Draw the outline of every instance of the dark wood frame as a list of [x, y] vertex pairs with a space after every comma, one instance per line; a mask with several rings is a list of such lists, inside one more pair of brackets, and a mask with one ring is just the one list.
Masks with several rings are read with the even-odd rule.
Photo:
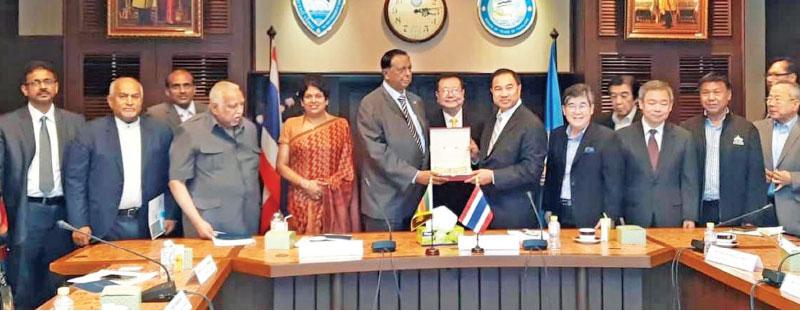
[[[120, 19], [120, 14], [123, 10], [120, 6], [121, 2], [131, 1], [129, 0], [107, 0], [107, 37], [112, 38], [139, 37], [187, 38], [202, 38], [203, 34], [203, 0], [189, 0], [190, 7], [185, 9], [190, 19], [190, 26], [180, 25], [173, 26], [169, 25], [123, 25]], [[159, 0], [150, 0], [154, 2]], [[130, 11], [132, 17], [132, 11]]]
[[[644, 23], [637, 21], [641, 18], [656, 19], [656, 16], [643, 16], [637, 13], [636, 2], [641, 0], [626, 0], [625, 5], [625, 39], [648, 39], [671, 40], [705, 40], [708, 38], [709, 0], [698, 0], [698, 9], [691, 15], [695, 22], [688, 24], [692, 27], [680, 27], [666, 28], [662, 25], [658, 24]], [[681, 19], [681, 11], [680, 3], [688, 0], [674, 0], [679, 6], [677, 12], [678, 16], [672, 17], [673, 24], [677, 24], [677, 21]], [[659, 0], [651, 0], [656, 3]]]
[[428, 41], [436, 37], [442, 30], [445, 26], [447, 22], [448, 14], [448, 9], [446, 0], [442, 0], [443, 5], [444, 9], [444, 17], [442, 22], [440, 26], [432, 35], [425, 39], [421, 40], [412, 39], [405, 36], [400, 33], [394, 28], [390, 22], [388, 14], [388, 7], [390, 0], [385, 0], [383, 10], [383, 18], [385, 23], [388, 29], [397, 37], [404, 41], [412, 43], [420, 43]]

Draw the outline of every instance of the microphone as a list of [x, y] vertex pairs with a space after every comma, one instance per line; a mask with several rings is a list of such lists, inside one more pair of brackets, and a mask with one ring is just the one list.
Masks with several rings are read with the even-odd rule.
[[160, 262], [145, 255], [104, 240], [91, 234], [83, 232], [63, 220], [58, 220], [57, 224], [59, 228], [89, 236], [90, 238], [94, 240], [140, 257], [157, 264], [165, 271], [167, 278], [166, 282], [156, 285], [144, 291], [141, 296], [143, 302], [169, 302], [177, 293], [174, 281], [172, 279], [169, 270]]
[[[743, 218], [763, 212], [770, 208], [774, 206], [772, 203], [769, 203], [764, 206], [760, 208], [724, 221], [720, 222], [715, 225], [718, 227], [728, 225], [733, 223]], [[705, 242], [702, 240], [692, 239], [691, 244], [692, 248], [696, 251], [702, 252], [705, 248]]]
[[787, 260], [789, 258], [800, 254], [800, 252], [796, 252], [788, 255], [781, 260], [778, 266], [778, 270], [767, 269], [763, 269], [762, 273], [762, 277], [765, 279], [767, 284], [777, 287], [780, 287], [785, 277], [785, 273], [782, 271], [782, 267]]
[[[380, 210], [384, 220], [387, 226], [389, 238], [388, 240], [381, 240], [375, 241], [371, 244], [372, 252], [375, 253], [396, 252], [396, 242], [392, 239], [392, 232], [391, 225], [389, 222], [383, 206], [381, 206]], [[366, 182], [367, 188], [369, 188], [370, 184], [369, 182]]]
[[531, 192], [527, 190], [526, 194], [529, 200], [529, 202], [534, 211], [540, 231], [539, 239], [531, 239], [523, 240], [523, 250], [546, 250], [548, 245], [547, 240], [543, 239], [543, 228], [541, 219], [538, 210], [533, 201]]
[[774, 206], [772, 203], [769, 203], [764, 206], [758, 209], [744, 214], [725, 221], [718, 223], [717, 226], [723, 226], [728, 225], [732, 223], [745, 217], [746, 217], [760, 213]]

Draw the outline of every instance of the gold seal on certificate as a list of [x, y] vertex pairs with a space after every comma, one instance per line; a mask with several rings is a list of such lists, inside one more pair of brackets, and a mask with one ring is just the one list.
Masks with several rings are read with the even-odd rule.
[[466, 180], [472, 172], [469, 148], [470, 142], [470, 127], [463, 127], [461, 128], [431, 128], [430, 135], [431, 171], [441, 175], [452, 181]]

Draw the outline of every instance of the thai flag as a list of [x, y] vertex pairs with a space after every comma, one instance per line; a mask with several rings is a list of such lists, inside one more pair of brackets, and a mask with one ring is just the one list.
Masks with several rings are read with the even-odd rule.
[[482, 233], [487, 229], [493, 218], [493, 213], [484, 195], [479, 186], [476, 186], [469, 199], [462, 214], [460, 215], [459, 220], [463, 225], [477, 233]]
[[273, 45], [271, 52], [271, 62], [269, 74], [269, 82], [267, 93], [267, 100], [263, 102], [259, 102], [259, 107], [256, 107], [256, 120], [261, 130], [261, 146], [262, 152], [260, 157], [259, 172], [264, 185], [263, 194], [263, 203], [261, 212], [260, 231], [262, 234], [268, 230], [273, 214], [279, 211], [281, 190], [280, 189], [281, 179], [277, 171], [276, 163], [278, 151], [278, 141], [282, 125], [280, 110], [280, 104], [279, 81], [277, 61], [277, 48]]

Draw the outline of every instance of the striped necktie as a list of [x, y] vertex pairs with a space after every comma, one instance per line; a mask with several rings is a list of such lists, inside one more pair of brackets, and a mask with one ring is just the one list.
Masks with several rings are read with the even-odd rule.
[[419, 137], [412, 120], [409, 114], [407, 101], [406, 96], [402, 95], [397, 99], [400, 104], [402, 112], [406, 121], [407, 126], [416, 144], [420, 151], [424, 153], [424, 150]]

